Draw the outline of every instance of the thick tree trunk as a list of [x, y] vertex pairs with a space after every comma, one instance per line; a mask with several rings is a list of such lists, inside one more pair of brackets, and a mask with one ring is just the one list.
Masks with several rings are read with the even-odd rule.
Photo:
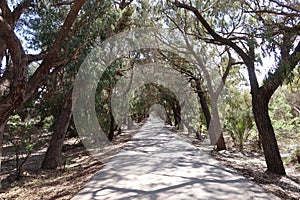
[[166, 122], [165, 123], [171, 126], [172, 126], [172, 121], [170, 115], [171, 114], [166, 111]]
[[286, 174], [277, 143], [274, 130], [269, 116], [268, 110], [268, 106], [269, 98], [261, 90], [257, 93], [252, 94], [252, 103], [254, 116], [257, 128], [261, 138], [261, 141], [267, 165], [268, 171], [272, 172], [277, 174], [284, 175]]
[[226, 146], [224, 138], [222, 131], [218, 139], [216, 144], [217, 148], [216, 149], [217, 151], [226, 150]]
[[127, 129], [130, 130], [132, 129], [134, 124], [133, 125], [133, 121], [130, 115], [128, 115], [127, 118]]
[[62, 148], [63, 144], [72, 114], [72, 92], [70, 92], [67, 97], [64, 104], [62, 111], [55, 125], [51, 140], [44, 159], [42, 164], [42, 168], [45, 169], [55, 169], [61, 164], [61, 160]]

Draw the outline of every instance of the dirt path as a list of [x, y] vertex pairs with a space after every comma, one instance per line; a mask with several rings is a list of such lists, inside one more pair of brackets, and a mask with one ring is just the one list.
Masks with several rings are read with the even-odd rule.
[[85, 186], [72, 200], [105, 199], [121, 200], [126, 199], [181, 199], [183, 200], [194, 199], [280, 199], [270, 193], [268, 193], [254, 183], [239, 175], [234, 171], [225, 167], [219, 162], [190, 144], [182, 140], [182, 138], [165, 127], [161, 120], [152, 117], [147, 122], [140, 130], [111, 161], [88, 182]]

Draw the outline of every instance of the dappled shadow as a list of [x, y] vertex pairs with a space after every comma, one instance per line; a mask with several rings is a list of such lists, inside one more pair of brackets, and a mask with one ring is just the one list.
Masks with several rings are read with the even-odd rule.
[[225, 167], [205, 153], [185, 142], [177, 135], [164, 126], [163, 122], [156, 118], [150, 118], [147, 122], [133, 138], [124, 147], [103, 169], [92, 178], [74, 199], [177, 199], [230, 199], [234, 198], [239, 199], [277, 199], [274, 195], [267, 193], [259, 187], [238, 174], [232, 170]]

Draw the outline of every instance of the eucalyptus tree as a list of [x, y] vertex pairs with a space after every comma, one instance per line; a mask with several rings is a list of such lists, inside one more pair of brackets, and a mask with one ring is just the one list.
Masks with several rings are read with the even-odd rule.
[[[271, 120], [268, 111], [269, 100], [278, 87], [283, 84], [285, 79], [290, 77], [292, 71], [299, 63], [300, 58], [299, 25], [299, 18], [300, 14], [298, 1], [281, 1], [277, 0], [257, 1], [239, 0], [241, 1], [232, 1], [228, 0], [224, 1], [209, 2], [201, 4], [199, 1], [186, 3], [181, 1], [171, 1], [178, 13], [182, 9], [192, 12], [194, 16], [194, 20], [199, 24], [194, 32], [195, 36], [210, 43], [227, 46], [234, 50], [247, 69], [249, 78], [252, 100], [252, 109], [257, 127], [260, 135], [267, 165], [268, 171], [280, 174], [285, 174], [285, 170], [281, 158]], [[274, 57], [274, 67], [271, 63], [263, 67], [270, 70], [261, 84], [258, 82], [257, 73], [260, 63], [258, 52], [262, 52], [262, 56], [269, 56]], [[205, 30], [200, 32], [197, 30]]]

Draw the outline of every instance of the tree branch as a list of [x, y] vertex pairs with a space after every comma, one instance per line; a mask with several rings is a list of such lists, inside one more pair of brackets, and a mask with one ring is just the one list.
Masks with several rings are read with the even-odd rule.
[[54, 5], [52, 6], [57, 7], [65, 5], [72, 5], [75, 1], [76, 0], [73, 0], [69, 1], [59, 1], [52, 4]]
[[269, 73], [269, 75], [267, 79], [265, 80], [265, 84], [263, 85], [263, 89], [269, 88], [273, 91], [275, 91], [279, 86], [283, 84], [283, 82], [288, 75], [293, 71], [295, 67], [299, 64], [300, 60], [300, 40], [297, 45], [292, 54], [285, 56], [281, 59], [277, 69], [276, 70], [273, 74]]
[[34, 54], [27, 54], [28, 64], [32, 62], [43, 60], [45, 58], [46, 54], [45, 52], [41, 52], [41, 53], [33, 55]]
[[6, 1], [7, 0], [0, 0], [0, 7], [2, 11], [2, 16], [5, 18], [12, 18], [12, 13]]
[[224, 45], [227, 45], [234, 49], [243, 60], [248, 69], [249, 77], [251, 77], [250, 79], [251, 89], [255, 91], [259, 88], [259, 87], [255, 71], [254, 61], [253, 58], [245, 53], [243, 49], [242, 49], [235, 43], [228, 39], [221, 36], [216, 32], [213, 29], [207, 22], [196, 8], [190, 5], [189, 5], [182, 3], [181, 4], [178, 0], [174, 0], [176, 1], [171, 3], [178, 7], [186, 9], [194, 13], [194, 14], [204, 27], [207, 31], [213, 38], [215, 40], [220, 43]]
[[286, 5], [285, 5], [282, 3], [274, 0], [270, 0], [270, 2], [272, 2], [278, 5], [279, 6], [289, 9], [295, 12], [299, 12], [300, 11], [290, 6]]
[[69, 33], [76, 19], [81, 8], [85, 2], [87, 0], [77, 0], [72, 6], [64, 22], [64, 23], [59, 31], [53, 44], [41, 65], [40, 66], [30, 78], [28, 82], [28, 87], [27, 87], [25, 100], [30, 98], [30, 97], [35, 91], [39, 84], [44, 78], [48, 76], [49, 72], [49, 70], [58, 59], [59, 54], [61, 47]]
[[13, 27], [5, 21], [5, 20], [1, 15], [0, 18], [0, 38], [2, 38], [9, 50], [14, 66], [14, 72], [15, 78], [14, 76], [15, 82], [21, 81], [20, 80], [25, 78], [26, 74], [27, 57], [20, 41], [17, 37], [13, 30]]
[[15, 26], [16, 23], [19, 19], [22, 14], [31, 4], [32, 0], [23, 0], [14, 10], [12, 13], [13, 21], [11, 25]]

